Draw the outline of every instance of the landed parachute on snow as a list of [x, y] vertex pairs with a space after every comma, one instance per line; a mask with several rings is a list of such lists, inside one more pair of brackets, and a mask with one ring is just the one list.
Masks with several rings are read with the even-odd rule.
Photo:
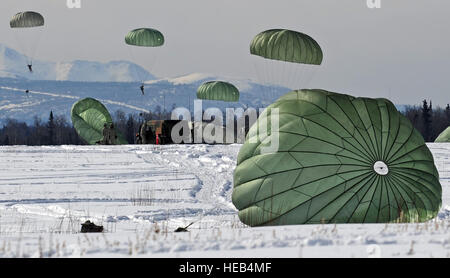
[[435, 142], [437, 143], [441, 143], [450, 142], [450, 127], [449, 127], [443, 131], [436, 139]]
[[[103, 132], [104, 124], [110, 124], [113, 122], [111, 117], [108, 111], [104, 105], [98, 101], [92, 98], [86, 98], [76, 102], [72, 107], [71, 112], [71, 116], [73, 125], [79, 136], [85, 140], [88, 144], [93, 145], [103, 140]], [[116, 131], [117, 137], [116, 144], [127, 144], [127, 141], [124, 139], [123, 135]]]
[[219, 81], [211, 81], [203, 83], [198, 89], [197, 92], [197, 99], [212, 100], [224, 101], [231, 102], [235, 102], [239, 101], [240, 94], [238, 89], [232, 84], [227, 82]]
[[[408, 119], [399, 113], [391, 102], [385, 99], [356, 98], [348, 95], [333, 93], [322, 90], [299, 90], [288, 93], [269, 106], [250, 129], [245, 142], [239, 153], [234, 178], [233, 203], [239, 211], [239, 219], [249, 226], [331, 223], [377, 223], [400, 222], [423, 222], [435, 217], [441, 205], [442, 189], [432, 155], [419, 132], [414, 128]], [[279, 129], [258, 133], [258, 129], [269, 123], [278, 110]], [[273, 136], [279, 136], [279, 145], [277, 150], [268, 151]]]

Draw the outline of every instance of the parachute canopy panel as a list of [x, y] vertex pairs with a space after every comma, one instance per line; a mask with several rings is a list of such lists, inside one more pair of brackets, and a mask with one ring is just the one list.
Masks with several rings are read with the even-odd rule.
[[44, 26], [44, 17], [39, 13], [31, 11], [28, 11], [24, 12], [20, 12], [13, 16], [11, 20], [10, 21], [10, 27], [13, 28], [30, 28]]
[[438, 143], [446, 143], [446, 142], [450, 143], [450, 127], [449, 127], [443, 131], [436, 139], [435, 142]]
[[250, 53], [259, 56], [269, 59], [289, 62], [315, 65], [319, 65], [322, 63], [323, 53], [319, 44], [314, 39], [307, 35], [296, 31], [281, 29], [271, 29], [260, 33], [254, 37], [250, 45]]
[[[333, 93], [322, 90], [298, 90], [286, 94], [266, 109], [251, 128], [244, 144], [240, 150], [234, 176], [233, 203], [239, 211], [239, 219], [249, 226], [332, 223], [377, 223], [400, 222], [422, 222], [435, 218], [441, 205], [442, 189], [432, 155], [419, 132], [415, 130], [410, 121], [399, 112], [391, 102], [385, 99], [356, 98], [348, 95]], [[275, 107], [279, 111], [279, 130], [258, 134], [258, 129], [270, 123]], [[270, 136], [279, 136], [279, 150], [269, 152], [263, 149], [271, 144]]]
[[231, 102], [235, 102], [239, 101], [240, 94], [238, 89], [232, 84], [227, 82], [219, 81], [211, 81], [204, 83], [198, 88], [197, 93], [197, 99], [214, 100], [224, 101]]
[[126, 44], [131, 45], [145, 47], [158, 47], [163, 45], [164, 43], [164, 38], [163, 34], [159, 31], [155, 29], [149, 28], [141, 28], [130, 31], [126, 36], [125, 39]]

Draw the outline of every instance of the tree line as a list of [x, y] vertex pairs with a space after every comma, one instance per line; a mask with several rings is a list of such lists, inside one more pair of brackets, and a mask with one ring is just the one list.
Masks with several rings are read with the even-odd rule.
[[[24, 122], [20, 122], [14, 119], [7, 119], [0, 131], [0, 145], [28, 145], [32, 146], [43, 145], [82, 145], [86, 143], [79, 137], [71, 123], [62, 115], [54, 115], [52, 110], [49, 115], [48, 120], [44, 122], [35, 115], [33, 124], [29, 125]], [[433, 142], [441, 132], [450, 126], [450, 106], [448, 103], [445, 108], [438, 107], [434, 109], [431, 101], [423, 100], [422, 106], [406, 106], [401, 113], [409, 119], [414, 126], [422, 135], [426, 142]], [[156, 107], [155, 111], [147, 113], [132, 114], [128, 114], [118, 109], [112, 116], [116, 129], [124, 135], [129, 144], [134, 144], [138, 132], [141, 125], [144, 121], [153, 120], [170, 119], [172, 113], [167, 111], [162, 111], [161, 107]]]
[[[27, 145], [31, 146], [48, 145], [82, 145], [86, 144], [83, 139], [79, 137], [71, 122], [69, 123], [65, 116], [61, 115], [54, 115], [51, 110], [47, 121], [42, 121], [39, 117], [34, 116], [32, 125], [10, 118], [5, 120], [2, 128], [0, 128], [0, 145]], [[150, 120], [170, 119], [172, 113], [165, 111], [164, 112], [158, 105], [154, 112], [135, 114], [127, 114], [118, 109], [112, 116], [116, 130], [122, 133], [130, 144], [134, 144], [136, 135], [142, 122]]]
[[432, 101], [423, 100], [422, 105], [420, 106], [407, 106], [402, 113], [408, 118], [416, 129], [421, 133], [423, 137], [426, 142], [434, 142], [441, 132], [443, 132], [446, 128], [450, 126], [450, 106], [448, 103], [445, 108], [438, 107], [433, 109]]

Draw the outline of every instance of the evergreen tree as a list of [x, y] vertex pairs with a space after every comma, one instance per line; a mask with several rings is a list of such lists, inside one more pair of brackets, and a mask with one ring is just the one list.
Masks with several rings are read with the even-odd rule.
[[6, 135], [4, 140], [3, 145], [9, 145], [9, 137], [10, 136]]
[[47, 127], [48, 129], [48, 143], [49, 145], [53, 145], [55, 144], [54, 140], [54, 136], [55, 126], [53, 113], [51, 110]]
[[430, 142], [431, 141], [432, 129], [432, 104], [430, 100], [430, 105], [428, 105], [427, 101], [423, 100], [422, 114], [423, 126], [423, 136], [426, 142]]
[[447, 104], [445, 111], [445, 113], [447, 120], [448, 125], [450, 125], [450, 104]]

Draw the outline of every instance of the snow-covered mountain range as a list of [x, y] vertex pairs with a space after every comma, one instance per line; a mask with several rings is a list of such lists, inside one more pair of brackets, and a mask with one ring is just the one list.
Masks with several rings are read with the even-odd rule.
[[[0, 43], [0, 124], [5, 122], [9, 118], [32, 123], [34, 116], [44, 119], [48, 118], [50, 110], [57, 115], [63, 115], [70, 121], [70, 110], [74, 102], [85, 97], [93, 97], [103, 102], [112, 114], [119, 109], [126, 113], [137, 113], [159, 109], [169, 111], [174, 107], [185, 107], [193, 111], [197, 88], [204, 82], [212, 80], [221, 80], [230, 82], [237, 86], [241, 93], [240, 103], [228, 103], [216, 101], [204, 101], [202, 108], [217, 107], [221, 109], [251, 106], [257, 108], [267, 106], [290, 89], [274, 86], [264, 86], [250, 80], [216, 76], [202, 73], [194, 73], [172, 78], [157, 79], [150, 73], [136, 64], [126, 61], [115, 61], [104, 63], [88, 61], [56, 62], [41, 61], [37, 60], [33, 61], [33, 73], [29, 73], [27, 67], [27, 57], [16, 51]], [[145, 80], [145, 95], [142, 95], [139, 88], [141, 80]], [[28, 94], [24, 94], [26, 90], [30, 90]]]
[[[103, 102], [112, 114], [119, 109], [126, 113], [138, 113], [146, 111], [164, 110], [171, 111], [173, 107], [184, 107], [193, 112], [197, 88], [204, 82], [218, 79], [230, 82], [237, 86], [241, 93], [239, 102], [202, 101], [202, 109], [204, 110], [210, 107], [216, 107], [223, 110], [227, 108], [250, 107], [258, 108], [265, 107], [273, 102], [279, 97], [290, 90], [286, 88], [260, 85], [250, 80], [242, 80], [212, 76], [196, 73], [178, 77], [148, 81], [145, 85], [145, 95], [141, 94], [139, 82], [96, 82], [29, 80], [22, 78], [0, 78], [0, 124], [9, 118], [32, 123], [34, 115], [44, 120], [48, 118], [50, 111], [57, 115], [63, 115], [70, 121], [70, 109], [77, 100], [87, 97], [93, 97]], [[30, 90], [27, 95], [24, 90]]]
[[[35, 61], [33, 66], [36, 70], [31, 74], [27, 72], [25, 56], [12, 49], [0, 44], [0, 125], [10, 118], [29, 123], [33, 122], [34, 115], [44, 120], [48, 119], [50, 111], [57, 115], [64, 115], [70, 122], [70, 109], [77, 100], [87, 97], [93, 97], [103, 102], [113, 115], [118, 109], [126, 113], [138, 113], [146, 111], [164, 110], [171, 111], [173, 107], [184, 107], [193, 112], [197, 88], [204, 82], [214, 80], [220, 80], [229, 82], [235, 85], [241, 93], [239, 102], [202, 101], [202, 110], [215, 106], [219, 109], [245, 107], [261, 108], [267, 106], [286, 93], [291, 89], [270, 85], [263, 85], [251, 80], [220, 76], [202, 73], [193, 73], [172, 78], [155, 79], [153, 75], [135, 64], [125, 61], [117, 61], [106, 63], [79, 61], [60, 63]], [[145, 77], [145, 96], [139, 89], [141, 77]], [[25, 90], [31, 91], [26, 95]]]
[[79, 60], [68, 62], [50, 62], [37, 60], [33, 61], [33, 73], [29, 72], [27, 66], [27, 57], [3, 44], [0, 44], [0, 77], [20, 78], [24, 78], [32, 80], [44, 80], [98, 82], [128, 82], [144, 80], [152, 80], [156, 78], [143, 68], [133, 63], [126, 61], [113, 61], [106, 63]]

